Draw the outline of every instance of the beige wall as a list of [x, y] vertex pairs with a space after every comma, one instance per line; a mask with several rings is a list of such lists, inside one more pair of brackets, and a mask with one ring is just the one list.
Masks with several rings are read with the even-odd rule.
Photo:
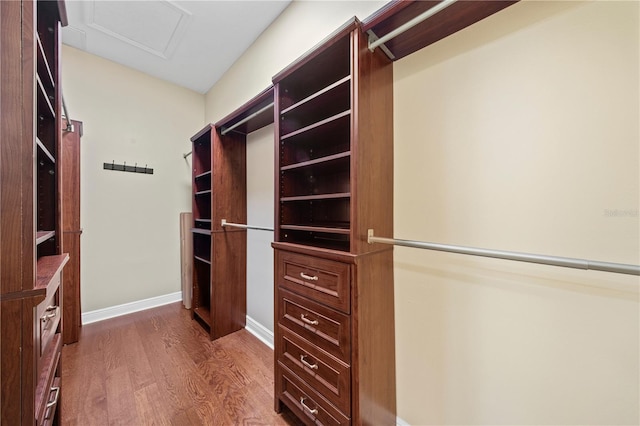
[[[638, 2], [522, 2], [462, 32], [397, 62], [394, 67], [395, 229], [396, 237], [446, 243], [635, 264], [639, 263], [639, 81]], [[395, 260], [398, 408], [401, 417], [413, 424], [639, 424], [639, 334], [638, 277], [627, 276], [396, 248]]]
[[[396, 237], [635, 264], [639, 263], [638, 41], [638, 2], [521, 2], [490, 19], [395, 63], [395, 196], [394, 207]], [[638, 424], [639, 333], [638, 277], [574, 270], [397, 248], [395, 254], [398, 416], [412, 424]], [[354, 14], [363, 19], [381, 5], [372, 3], [294, 2], [206, 96], [206, 121], [216, 121], [269, 85], [272, 76]], [[271, 180], [271, 163], [261, 171], [258, 160], [250, 172]], [[262, 132], [251, 141], [264, 147], [271, 143], [272, 134]], [[270, 279], [260, 284], [265, 295]], [[269, 304], [255, 304], [260, 309], [273, 309]]]
[[[353, 16], [367, 17], [386, 2], [374, 1], [293, 1], [276, 20], [237, 61], [206, 95], [205, 117], [207, 122], [216, 122], [242, 105], [270, 85], [272, 77], [331, 33]], [[247, 186], [248, 224], [272, 227], [274, 222], [274, 146], [273, 125], [247, 135]], [[269, 330], [273, 331], [273, 251], [270, 245], [274, 233], [262, 231], [248, 231], [247, 247], [247, 315], [257, 321]]]
[[[82, 311], [86, 312], [180, 291], [179, 212], [190, 211], [191, 176], [190, 165], [181, 155], [191, 149], [189, 137], [204, 126], [204, 96], [70, 47], [63, 46], [62, 70], [64, 95], [71, 117], [84, 123], [81, 153], [81, 220], [84, 231], [82, 238]], [[154, 168], [154, 175], [117, 172], [103, 170], [103, 163], [112, 161]]]

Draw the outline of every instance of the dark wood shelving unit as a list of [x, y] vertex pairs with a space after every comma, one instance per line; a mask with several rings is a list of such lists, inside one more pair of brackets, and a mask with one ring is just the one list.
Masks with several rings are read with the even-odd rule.
[[391, 61], [380, 52], [369, 53], [358, 21], [354, 18], [312, 50], [274, 77], [276, 96], [276, 200], [275, 249], [275, 407], [278, 412], [285, 405], [307, 424], [396, 424], [392, 248], [375, 249], [366, 243], [366, 227], [383, 229], [392, 234], [392, 181], [388, 178], [393, 176], [392, 77]]
[[60, 87], [61, 26], [68, 24], [64, 1], [38, 1], [3, 2], [0, 8], [2, 71], [1, 75], [2, 99], [2, 150], [0, 160], [2, 172], [2, 261], [0, 296], [1, 309], [0, 336], [2, 343], [1, 396], [2, 424], [31, 425], [59, 423], [58, 401], [61, 394], [61, 366], [63, 289], [62, 284], [63, 270], [70, 256], [62, 251], [61, 128], [62, 97]]

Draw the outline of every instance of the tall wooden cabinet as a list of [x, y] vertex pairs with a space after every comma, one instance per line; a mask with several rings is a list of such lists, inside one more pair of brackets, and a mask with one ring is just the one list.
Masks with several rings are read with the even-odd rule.
[[391, 61], [379, 51], [370, 52], [358, 21], [354, 18], [316, 47], [275, 76], [276, 185], [275, 262], [275, 409], [279, 412], [284, 404], [307, 424], [396, 424], [393, 264], [393, 248], [367, 244], [367, 229], [372, 228], [383, 235], [393, 235], [393, 80]]
[[0, 101], [1, 105], [0, 186], [1, 218], [0, 224], [1, 264], [0, 306], [1, 310], [0, 336], [1, 340], [1, 425], [56, 424], [60, 394], [60, 366], [63, 294], [61, 284], [62, 270], [69, 256], [62, 252], [61, 202], [60, 195], [61, 175], [60, 158], [61, 120], [60, 61], [60, 27], [66, 24], [66, 13], [63, 1], [25, 1], [0, 1], [1, 39], [0, 52], [1, 82]]
[[219, 129], [212, 125], [208, 125], [191, 138], [193, 145], [193, 230], [193, 288], [192, 301], [193, 317], [206, 328], [212, 340], [243, 328], [246, 320], [246, 232], [226, 231], [221, 228], [221, 219], [244, 223], [246, 219], [246, 145], [233, 140], [233, 135], [222, 139]]
[[67, 127], [65, 118], [61, 147], [62, 179], [62, 222], [63, 242], [62, 251], [68, 253], [70, 257], [63, 276], [64, 302], [63, 318], [64, 322], [63, 336], [63, 344], [69, 344], [79, 341], [81, 323], [80, 272], [80, 244], [82, 232], [80, 220], [80, 161], [81, 139], [83, 131], [83, 123], [75, 120], [70, 120], [71, 125]]

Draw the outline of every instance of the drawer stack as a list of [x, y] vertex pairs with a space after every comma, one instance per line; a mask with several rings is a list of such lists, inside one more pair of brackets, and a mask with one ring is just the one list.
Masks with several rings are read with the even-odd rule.
[[301, 419], [307, 418], [328, 425], [350, 424], [351, 410], [351, 330], [350, 307], [351, 274], [352, 266], [348, 264], [292, 252], [276, 251], [277, 313], [278, 340], [276, 344], [276, 390]]

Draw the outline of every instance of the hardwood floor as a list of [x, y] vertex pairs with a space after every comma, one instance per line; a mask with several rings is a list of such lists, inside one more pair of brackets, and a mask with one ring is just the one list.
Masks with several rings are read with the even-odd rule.
[[178, 303], [168, 305], [88, 325], [82, 327], [79, 342], [64, 347], [62, 357], [62, 399], [61, 424], [66, 425], [283, 425], [302, 425], [291, 413], [276, 414], [273, 408], [273, 351], [244, 329], [211, 342], [203, 329], [191, 319], [191, 313]]

